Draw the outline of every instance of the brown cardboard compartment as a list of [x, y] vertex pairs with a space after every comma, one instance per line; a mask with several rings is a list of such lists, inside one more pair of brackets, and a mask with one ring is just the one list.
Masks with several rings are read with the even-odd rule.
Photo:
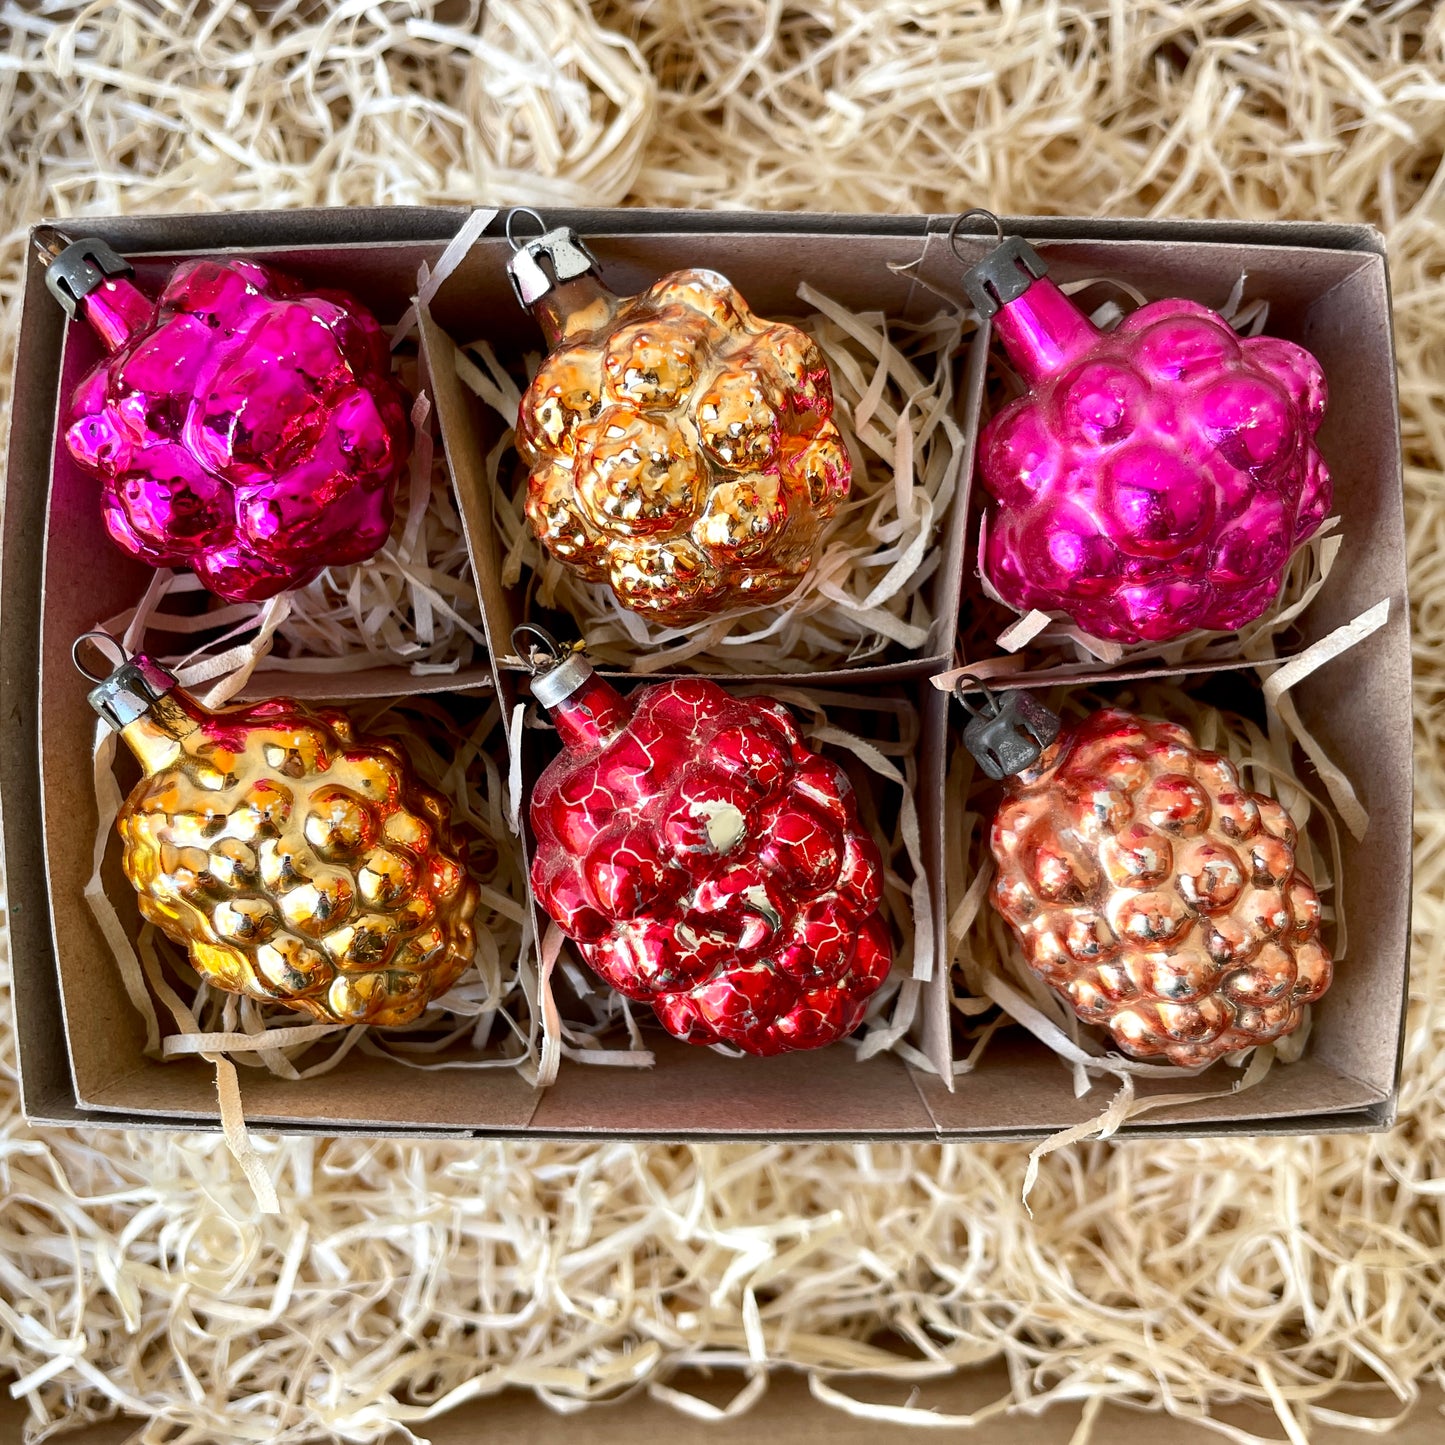
[[[562, 1066], [558, 1080], [543, 1095], [529, 1125], [531, 1132], [583, 1137], [596, 1135], [704, 1140], [719, 1137], [933, 1137], [933, 1119], [919, 1097], [925, 1073], [886, 1053], [860, 1063], [846, 1046], [770, 1059], [732, 1058], [677, 1042], [644, 1016], [643, 1041], [657, 1056], [654, 1070]], [[822, 704], [830, 721], [870, 741], [896, 742], [899, 735], [884, 713], [873, 719], [846, 706], [859, 690], [806, 686], [795, 678], [788, 686]], [[522, 772], [524, 796], [530, 796], [536, 777], [557, 752], [553, 733], [524, 733]], [[941, 817], [934, 813], [919, 816], [924, 867], [929, 877], [942, 877], [943, 838]], [[824, 750], [849, 772], [855, 787], [864, 787], [869, 774], [842, 750]], [[898, 697], [932, 707], [938, 694], [933, 688], [892, 689]], [[931, 890], [935, 938], [942, 937], [944, 914], [941, 890]], [[528, 819], [522, 840], [529, 868], [535, 839]], [[568, 988], [559, 978], [555, 989], [565, 1018]], [[538, 937], [543, 936], [548, 920], [533, 901]], [[888, 831], [895, 811], [890, 796], [882, 824]], [[946, 1038], [934, 1066], [946, 1068]], [[513, 680], [503, 673], [502, 684], [506, 696]], [[928, 774], [920, 769], [920, 786], [926, 786]], [[939, 991], [930, 983], [925, 999]]]
[[[97, 484], [72, 461], [64, 445], [55, 447], [46, 529], [45, 579], [42, 585], [42, 656], [51, 667], [69, 666], [67, 635], [72, 637], [139, 600], [153, 572], [121, 552], [107, 536], [96, 503]], [[395, 325], [409, 306], [420, 265], [435, 263], [445, 243], [379, 244], [361, 241], [342, 246], [270, 246], [244, 252], [252, 259], [273, 263], [304, 283], [324, 288], [335, 284], [338, 274], [346, 275], [346, 285], [388, 326]], [[489, 661], [453, 673], [416, 676], [402, 666], [375, 668], [343, 675], [262, 671], [244, 693], [248, 697], [283, 690], [302, 697], [381, 697], [492, 684]], [[103, 348], [87, 325], [64, 327], [57, 417], [78, 383], [103, 356]], [[155, 295], [173, 264], [192, 252], [170, 249], [153, 258], [133, 256], [137, 284]], [[95, 604], [113, 597], [121, 599], [108, 610]], [[40, 297], [59, 315], [59, 308], [48, 296]], [[71, 557], [85, 558], [84, 567], [72, 566]], [[63, 534], [64, 548], [51, 547]]]
[[[1295, 647], [1302, 649], [1385, 597], [1391, 599], [1393, 629], [1408, 628], [1403, 569], [1395, 548], [1402, 546], [1397, 398], [1388, 277], [1382, 246], [1364, 252], [1316, 245], [1230, 244], [1130, 239], [1041, 239], [1038, 248], [1053, 280], [1061, 284], [1090, 278], [1122, 278], [1152, 300], [1177, 295], [1218, 307], [1242, 275], [1247, 277], [1243, 300], [1268, 299], [1267, 333], [1302, 344], [1318, 357], [1329, 383], [1329, 405], [1317, 439], [1335, 482], [1334, 514], [1346, 549], [1328, 583], [1296, 623]], [[993, 245], [992, 237], [958, 237], [958, 257], [931, 247], [927, 275], [942, 290], [962, 295], [961, 275]], [[981, 487], [971, 490], [964, 565], [966, 576], [977, 573], [979, 521], [987, 497]], [[989, 620], [991, 634], [1017, 618], [1013, 612], [966, 585], [965, 592]], [[1022, 235], [1038, 236], [1037, 221], [1016, 222]]]
[[[1398, 1079], [1394, 1044], [1401, 1026], [1402, 994], [1392, 985], [1405, 983], [1409, 921], [1408, 881], [1411, 865], [1409, 820], [1395, 814], [1394, 801], [1403, 795], [1408, 803], [1411, 773], [1410, 732], [1357, 726], [1329, 733], [1328, 753], [1356, 783], [1371, 820], [1366, 838], [1358, 841], [1341, 826], [1340, 837], [1349, 944], [1330, 991], [1312, 1007], [1312, 1026], [1306, 1056], [1295, 1064], [1275, 1067], [1263, 1083], [1246, 1093], [1177, 1108], [1160, 1108], [1140, 1121], [1147, 1127], [1196, 1119], [1267, 1119], [1302, 1114], [1332, 1115], [1345, 1110], [1390, 1108]], [[1100, 672], [1078, 684], [1114, 696], [1143, 677], [1174, 684], [1214, 706], [1264, 722], [1255, 673], [1220, 666], [1188, 671], [1162, 669]], [[962, 1121], [972, 1116], [973, 1081], [1003, 1067], [1016, 1077], [1038, 1066], [1035, 1047], [1016, 1029], [1005, 1047], [1021, 1055], [992, 1061], [992, 1043], [976, 1071], [957, 1082], [951, 1096], [932, 1078], [922, 1084], [936, 1117]], [[1307, 727], [1323, 738], [1337, 710], [1324, 705], [1340, 695], [1331, 672], [1345, 661], [1338, 658], [1298, 686], [1298, 707]], [[1217, 1066], [1202, 1075], [1177, 1079], [1136, 1078], [1136, 1093], [1142, 1098], [1227, 1087], [1240, 1074]], [[1081, 1100], [1071, 1100], [1080, 1120], [1096, 1114], [1105, 1102], [1106, 1079]], [[1322, 799], [1325, 791], [1307, 762], [1297, 770], [1301, 783]], [[1030, 685], [1029, 677], [999, 680], [998, 692]], [[1392, 721], [1409, 723], [1408, 690]], [[1058, 1061], [1041, 1060], [1066, 1074]]]
[[[127, 998], [116, 966], [82, 894], [91, 866], [94, 809], [88, 770], [89, 728], [56, 729], [43, 758], [44, 815], [52, 893], [52, 924], [61, 960], [58, 981], [76, 1103], [107, 1114], [168, 1116], [213, 1125], [217, 1120], [213, 1068], [202, 1060], [182, 1059], [161, 1064], [145, 1057], [142, 1022]], [[289, 1082], [257, 1068], [244, 1071], [242, 1087], [248, 1113], [259, 1122], [349, 1125], [362, 1120], [379, 1128], [427, 1128], [438, 1124], [428, 1098], [417, 1099], [417, 1071], [402, 1064], [353, 1054], [328, 1076]], [[537, 1093], [508, 1067], [456, 1069], [421, 1076], [433, 1082], [430, 1094], [446, 1094], [457, 1107], [513, 1128], [524, 1124], [535, 1106]], [[107, 891], [132, 936], [140, 927], [134, 894], [119, 867], [119, 847], [112, 841], [106, 856]], [[42, 700], [43, 714], [72, 679], [62, 675]], [[478, 713], [492, 701], [491, 686], [470, 690]], [[122, 787], [128, 787], [137, 771], [121, 750]], [[468, 694], [454, 692], [447, 695], [468, 712]], [[473, 1056], [461, 1048], [437, 1057], [462, 1060]], [[343, 1118], [335, 1110], [343, 1098], [354, 1110]], [[86, 705], [81, 695], [73, 700], [76, 717]], [[494, 732], [495, 747], [503, 746], [500, 726]], [[85, 820], [78, 828], [66, 826], [71, 819]], [[158, 1007], [164, 1030], [168, 1016]]]
[[[700, 265], [726, 274], [760, 316], [797, 317], [807, 309], [796, 294], [801, 278], [852, 311], [881, 310], [891, 319], [918, 323], [932, 318], [949, 303], [897, 268], [917, 262], [924, 251], [923, 217], [901, 218], [898, 233], [874, 234], [860, 228], [866, 218], [830, 217], [827, 229], [814, 229], [780, 216], [759, 232], [714, 229], [717, 219], [678, 211], [667, 234], [637, 234], [617, 228], [631, 218], [626, 211], [548, 212], [548, 225], [571, 225], [587, 238], [606, 284], [623, 296], [641, 291], [666, 271]], [[526, 608], [526, 581], [510, 589], [500, 585], [501, 549], [483, 458], [501, 434], [496, 415], [457, 378], [453, 358], [456, 349], [479, 337], [488, 340], [503, 361], [544, 348], [535, 320], [518, 306], [504, 268], [511, 250], [502, 234], [482, 236], [436, 291], [420, 322], [442, 433], [466, 529], [475, 575], [496, 580], [482, 587], [486, 631], [495, 657], [509, 656], [511, 629], [524, 620], [567, 626], [533, 616]], [[965, 421], [963, 446], [954, 461], [958, 491], [939, 529], [937, 566], [924, 588], [935, 621], [924, 646], [915, 653], [889, 644], [878, 661], [850, 662], [841, 655], [834, 664], [797, 672], [762, 672], [748, 677], [794, 676], [818, 683], [874, 683], [931, 673], [948, 664], [964, 569], [963, 538], [974, 431], [966, 420], [976, 414], [984, 376], [985, 338], [981, 328], [967, 345], [956, 391], [957, 415]], [[741, 675], [720, 670], [705, 652], [688, 664], [687, 673], [740, 681]]]
[[[35, 488], [15, 487], [7, 499], [0, 651], [0, 697], [17, 743], [1, 759], [25, 1109], [31, 1119], [166, 1127], [215, 1121], [213, 1085], [205, 1065], [154, 1065], [123, 1045], [136, 1026], [75, 883], [88, 872], [89, 828], [55, 827], [51, 841], [69, 870], [53, 938], [46, 918], [38, 834], [36, 663], [44, 656], [45, 773], [59, 820], [91, 815], [85, 778], [91, 725], [67, 655], [73, 623], [108, 614], [96, 599], [138, 597], [144, 574], [84, 531], [93, 508], [55, 509], [69, 545], [49, 558], [44, 642], [36, 618], [41, 504]], [[637, 1136], [641, 1116], [658, 1137], [1034, 1137], [1098, 1111], [1099, 1099], [1073, 1100], [1067, 1072], [1037, 1046], [1020, 1039], [1000, 1047], [955, 1095], [888, 1056], [858, 1066], [847, 1049], [763, 1063], [726, 1060], [678, 1045], [659, 1049], [666, 1089], [656, 1087], [657, 1075], [571, 1067], [542, 1103], [511, 1074], [450, 1072], [422, 1097], [381, 1086], [370, 1061], [351, 1060], [308, 1099], [295, 1084], [245, 1079], [248, 1117], [302, 1131]], [[1408, 899], [1409, 772], [1408, 645], [1403, 598], [1403, 539], [1394, 410], [1359, 419], [1376, 427], [1375, 468], [1359, 478], [1378, 520], [1379, 568], [1401, 601], [1388, 628], [1297, 691], [1307, 722], [1355, 774], [1376, 817], [1384, 903], [1376, 949], [1358, 945], [1354, 980], [1337, 998], [1369, 1000], [1370, 1027], [1338, 1059], [1322, 1049], [1238, 1099], [1160, 1112], [1134, 1128], [1140, 1133], [1287, 1132], [1384, 1127], [1392, 1116], [1403, 998]], [[380, 251], [336, 249], [337, 239], [380, 234], [393, 246], [456, 230], [458, 213], [377, 213], [229, 217], [226, 230], [199, 224], [219, 217], [92, 225], [122, 251], [216, 249], [227, 240], [273, 254], [289, 244], [288, 265], [323, 265], [333, 281], [351, 253], [374, 265]], [[923, 218], [768, 216], [623, 212], [553, 216], [597, 233], [645, 242], [657, 268], [698, 261], [696, 236], [757, 232], [771, 238], [766, 254], [780, 274], [781, 237], [826, 236], [825, 255], [887, 237], [899, 260], [916, 257]], [[1190, 242], [1178, 254], [1236, 276], [1242, 254], [1277, 257], [1280, 247], [1337, 250], [1354, 272], [1378, 260], [1378, 237], [1362, 228], [1030, 221], [1007, 224], [1039, 239], [1062, 236], [1089, 246], [1129, 233], [1132, 244]], [[31, 478], [49, 472], [62, 327], [34, 266], [27, 283], [10, 475]], [[66, 969], [85, 968], [98, 987], [83, 993], [89, 1043], [76, 1074], [94, 1068], [97, 1050], [121, 1054], [131, 1067], [108, 1070], [99, 1098], [82, 1099], [68, 1074], [54, 961], [62, 913], [69, 925], [60, 953]], [[1350, 372], [1393, 377], [1382, 284], [1357, 294], [1335, 285], [1346, 318], [1359, 305], [1362, 342], [1341, 360]], [[941, 819], [946, 700], [925, 684], [924, 811]], [[930, 221], [921, 273], [935, 284], [952, 284], [958, 272], [937, 219]], [[948, 1017], [947, 978], [938, 970], [924, 1008], [934, 1035]], [[1327, 710], [1344, 687], [1373, 703], [1345, 718]], [[344, 679], [354, 695], [393, 692], [393, 684]], [[497, 325], [530, 325], [507, 295]], [[68, 558], [82, 559], [88, 585], [77, 595]], [[505, 673], [496, 679], [505, 701], [517, 680]], [[439, 412], [445, 404], [443, 384], [433, 365]], [[438, 337], [424, 323], [423, 342], [434, 352]], [[334, 1110], [343, 1097], [354, 1111], [344, 1120]]]
[[[1386, 627], [1300, 684], [1292, 693], [1306, 726], [1354, 782], [1372, 819], [1366, 840], [1355, 840], [1342, 828], [1343, 871], [1349, 894], [1350, 949], [1329, 992], [1313, 1009], [1314, 1025], [1306, 1058], [1246, 1095], [1149, 1115], [1140, 1127], [1174, 1126], [1186, 1118], [1269, 1118], [1363, 1110], [1382, 1126], [1394, 1116], [1409, 953], [1412, 780], [1409, 628], [1397, 397], [1388, 275], [1380, 236], [1364, 228], [1303, 236], [1297, 247], [1241, 240], [1239, 226], [1175, 226], [1169, 235], [1119, 238], [1120, 227], [1078, 227], [1067, 221], [1007, 220], [1003, 229], [1033, 238], [1055, 281], [1119, 276], [1153, 299], [1177, 294], [1218, 306], [1243, 273], [1246, 299], [1269, 298], [1268, 333], [1295, 340], [1317, 354], [1332, 391], [1318, 441], [1335, 478], [1335, 504], [1347, 553], [1297, 625], [1296, 653], [1384, 599], [1391, 604]], [[1232, 668], [1228, 661], [1173, 669], [1143, 662], [1115, 669], [1085, 663], [1038, 668], [1024, 649], [1022, 671], [997, 683], [1005, 688], [1078, 678], [1080, 687], [1137, 677], [1175, 677], [1187, 685]], [[939, 290], [960, 294], [963, 271], [992, 247], [992, 237], [958, 236], [955, 255], [938, 245], [934, 235], [922, 271]], [[969, 1091], [959, 1083], [952, 1095], [930, 1078], [923, 1089], [940, 1121], [970, 1119]], [[970, 491], [965, 571], [975, 575], [983, 491]], [[945, 1021], [935, 1006], [926, 1019], [925, 1048], [936, 1057]], [[964, 590], [1004, 626], [1014, 614], [985, 599], [976, 585]], [[1141, 1097], [1184, 1089], [1140, 1079]], [[1097, 1087], [1084, 1101], [1083, 1118], [1097, 1111]], [[1369, 697], [1369, 706], [1340, 707], [1339, 700]], [[1352, 233], [1356, 248], [1338, 246]]]

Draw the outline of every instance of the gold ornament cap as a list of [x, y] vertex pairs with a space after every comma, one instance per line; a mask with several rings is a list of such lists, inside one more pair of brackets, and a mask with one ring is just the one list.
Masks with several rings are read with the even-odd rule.
[[[96, 630], [82, 635], [72, 646], [72, 655], [79, 672], [97, 684], [88, 695], [88, 701], [97, 714], [114, 730], [121, 731], [150, 711], [158, 701], [178, 686], [176, 677], [144, 654], [127, 655], [120, 643], [104, 631]], [[113, 669], [107, 674], [91, 671], [82, 659], [82, 649], [87, 644], [104, 656], [113, 648], [115, 657], [106, 656]]]

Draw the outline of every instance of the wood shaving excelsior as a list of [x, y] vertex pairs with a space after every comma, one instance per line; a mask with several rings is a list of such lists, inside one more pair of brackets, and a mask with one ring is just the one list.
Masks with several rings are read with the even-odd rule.
[[[25, 227], [49, 216], [373, 203], [701, 205], [887, 211], [1313, 219], [1370, 222], [1387, 233], [1393, 282], [1414, 630], [1417, 768], [1414, 952], [1398, 1125], [1376, 1136], [1079, 1142], [1042, 1159], [1028, 1217], [1018, 1200], [1028, 1148], [1008, 1143], [726, 1146], [335, 1140], [254, 1136], [286, 1212], [259, 1217], [251, 1185], [215, 1135], [27, 1128], [17, 1114], [11, 998], [0, 994], [0, 1349], [37, 1434], [126, 1410], [147, 1443], [425, 1439], [435, 1412], [516, 1385], [567, 1409], [641, 1388], [694, 1415], [745, 1409], [784, 1366], [807, 1372], [816, 1399], [858, 1417], [938, 1427], [931, 1382], [993, 1360], [1008, 1364], [1008, 1384], [974, 1416], [1049, 1408], [1083, 1421], [1072, 1445], [1099, 1445], [1104, 1400], [1152, 1411], [1162, 1432], [1194, 1420], [1239, 1443], [1255, 1434], [1220, 1416], [1235, 1402], [1256, 1402], [1309, 1438], [1331, 1423], [1373, 1435], [1445, 1375], [1439, 1209], [1445, 1158], [1445, 692], [1445, 10], [1427, 5], [1198, 0], [986, 6], [900, 0], [784, 6], [761, 0], [582, 0], [538, 11], [537, 47], [474, 2], [193, 6], [8, 4], [1, 39], [0, 391], [10, 394]], [[607, 89], [586, 79], [599, 34]], [[707, 1368], [725, 1403], [682, 1372]]]

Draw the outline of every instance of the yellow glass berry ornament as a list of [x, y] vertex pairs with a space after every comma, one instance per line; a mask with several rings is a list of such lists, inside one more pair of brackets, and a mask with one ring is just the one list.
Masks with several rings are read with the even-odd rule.
[[395, 741], [359, 734], [346, 713], [282, 698], [208, 711], [154, 660], [140, 655], [123, 659], [90, 693], [91, 706], [125, 740], [145, 771], [118, 813], [124, 871], [136, 890], [142, 915], [188, 951], [197, 971], [219, 988], [302, 1010], [325, 1022], [395, 1025], [410, 1022], [454, 983], [474, 958], [473, 918], [480, 895], [453, 838], [448, 802], [419, 782], [405, 753]]

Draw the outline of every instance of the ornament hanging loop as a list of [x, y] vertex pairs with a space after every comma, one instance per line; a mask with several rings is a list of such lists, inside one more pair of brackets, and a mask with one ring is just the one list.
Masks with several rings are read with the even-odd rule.
[[[511, 641], [514, 652], [533, 675], [549, 671], [560, 665], [570, 655], [580, 650], [580, 644], [565, 645], [546, 629], [537, 624], [525, 623], [515, 627], [511, 634]], [[540, 663], [536, 657], [540, 653], [544, 658]]]
[[522, 248], [523, 243], [514, 236], [513, 229], [516, 219], [520, 216], [529, 216], [537, 223], [539, 234], [545, 234], [548, 229], [546, 222], [539, 212], [529, 207], [514, 207], [508, 213], [505, 224], [505, 235], [511, 250], [515, 253]]
[[31, 239], [35, 252], [42, 265], [49, 266], [59, 257], [72, 242], [70, 237], [56, 227], [49, 225], [40, 225], [31, 232]]
[[[103, 629], [96, 628], [86, 632], [75, 639], [72, 645], [72, 659], [78, 671], [92, 683], [103, 683], [119, 668], [129, 661], [131, 656], [120, 641]], [[104, 670], [97, 672], [88, 667], [82, 657], [82, 651], [87, 645], [104, 658], [107, 664]], [[111, 649], [115, 657], [108, 656]]]
[[[982, 679], [972, 674], [964, 674], [956, 680], [953, 690], [955, 698], [971, 717], [991, 718], [998, 715], [998, 704], [996, 695]], [[973, 702], [969, 695], [975, 692], [983, 693], [984, 701], [982, 705]]]
[[998, 216], [985, 208], [975, 207], [961, 213], [954, 218], [947, 233], [948, 244], [956, 259], [966, 265], [971, 265], [971, 258], [965, 256], [959, 251], [958, 242], [960, 228], [971, 219], [978, 218], [983, 220], [993, 228], [997, 244], [1002, 244], [1005, 238], [1001, 222]]

